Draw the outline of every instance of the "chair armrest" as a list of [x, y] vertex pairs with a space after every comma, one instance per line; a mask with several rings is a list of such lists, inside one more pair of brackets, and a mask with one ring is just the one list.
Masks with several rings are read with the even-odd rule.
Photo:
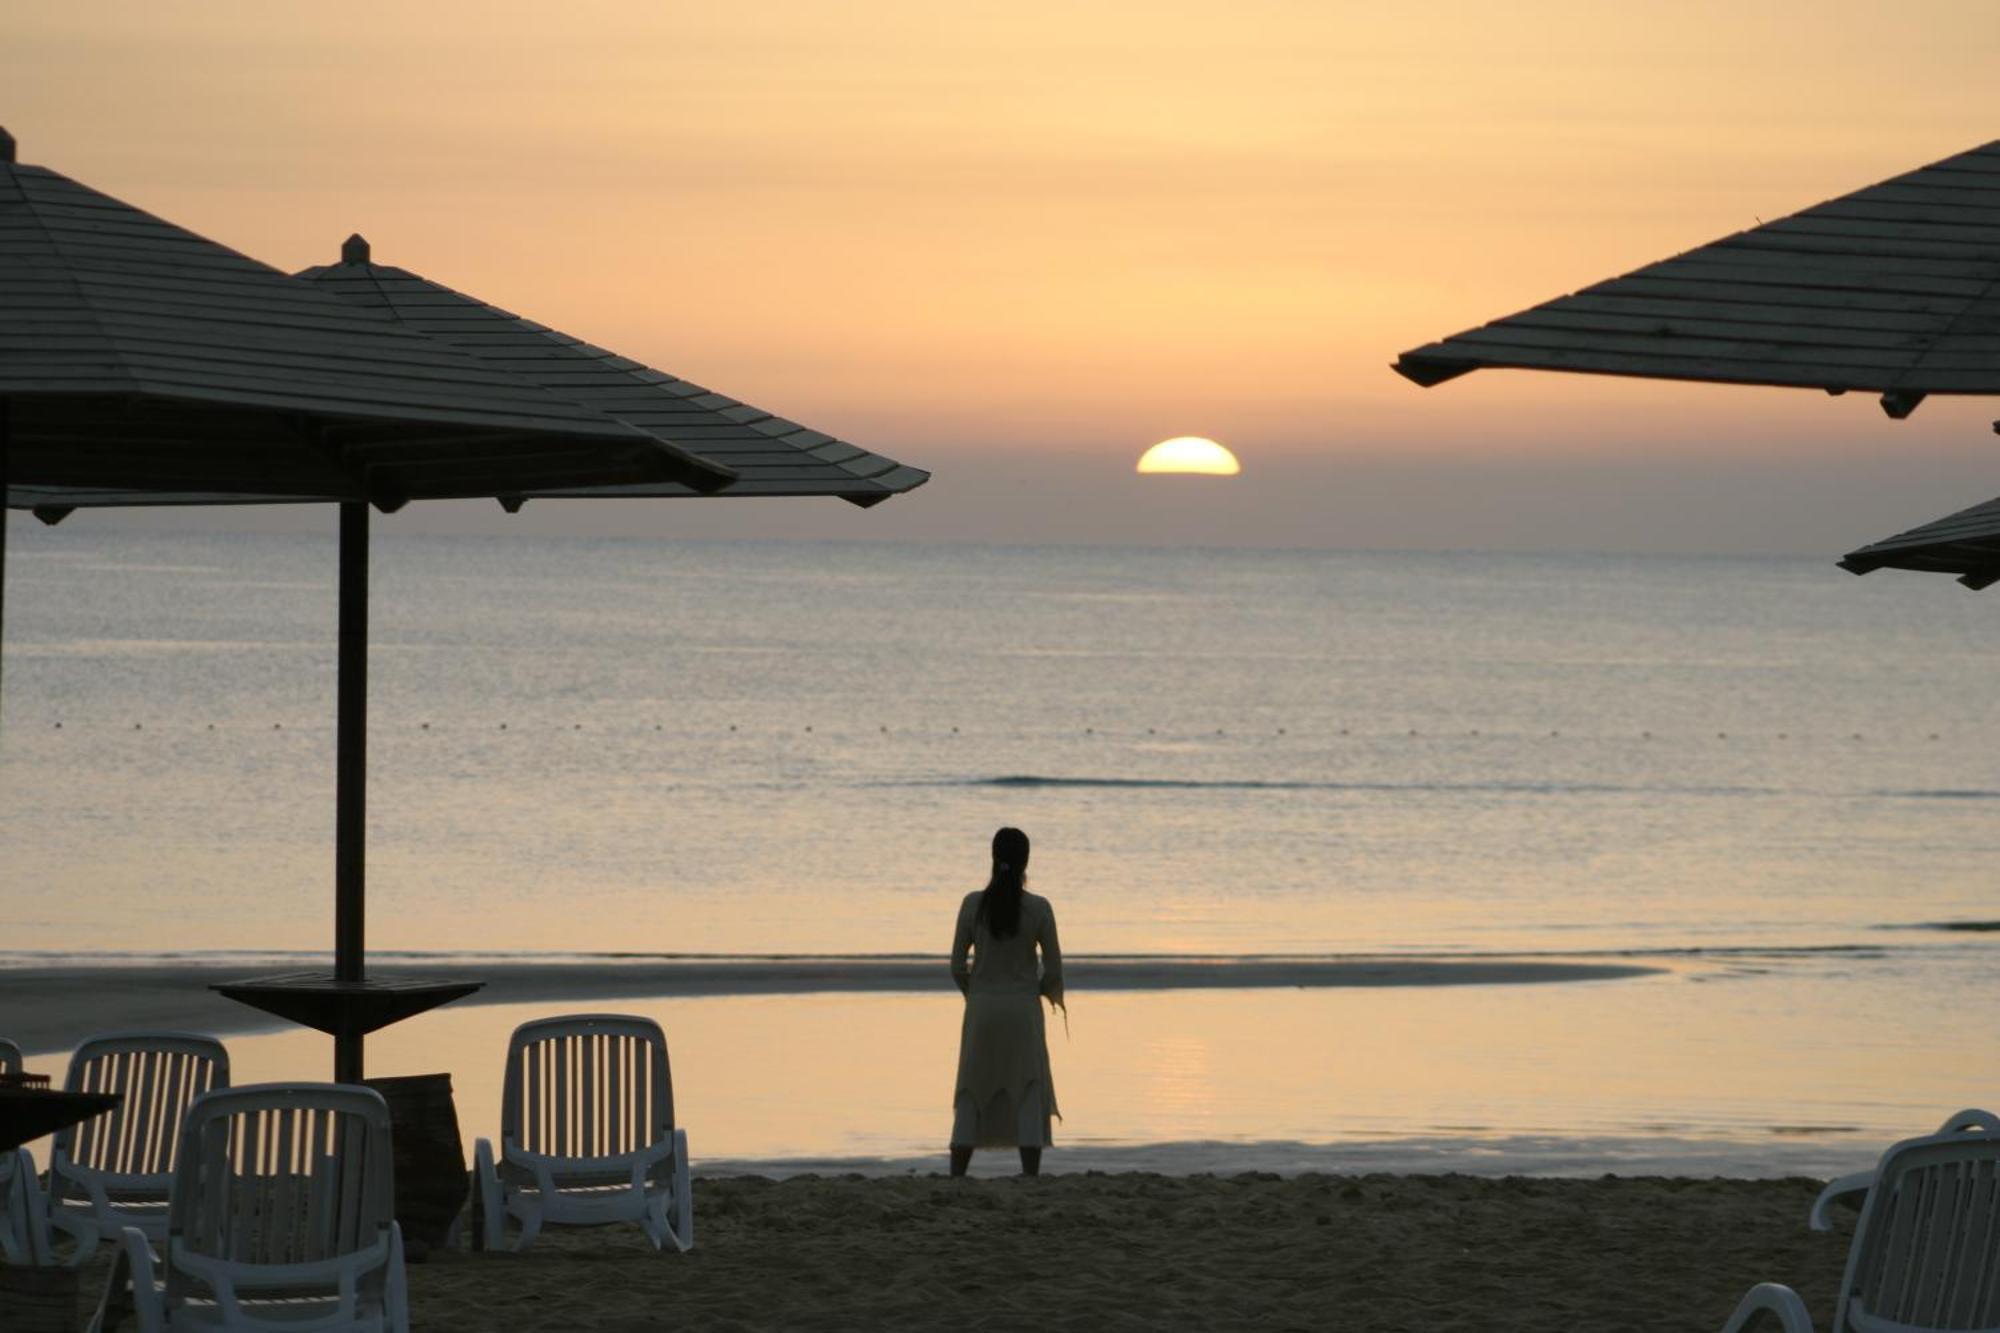
[[1789, 1287], [1774, 1283], [1763, 1283], [1753, 1287], [1741, 1300], [1724, 1327], [1723, 1333], [1736, 1333], [1754, 1327], [1767, 1316], [1775, 1316], [1783, 1333], [1814, 1333], [1810, 1317], [1802, 1299]]
[[1836, 1178], [1828, 1183], [1816, 1198], [1809, 1214], [1808, 1225], [1810, 1230], [1823, 1232], [1832, 1230], [1830, 1207], [1834, 1199], [1853, 1194], [1864, 1194], [1874, 1186], [1877, 1171], [1871, 1169]]

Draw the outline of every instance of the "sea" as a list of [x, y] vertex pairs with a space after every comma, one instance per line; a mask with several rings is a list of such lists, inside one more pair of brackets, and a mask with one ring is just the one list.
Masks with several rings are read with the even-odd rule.
[[[1825, 560], [410, 536], [376, 525], [370, 656], [369, 947], [385, 961], [844, 960], [841, 991], [631, 997], [669, 1029], [678, 1099], [699, 1160], [767, 1169], [919, 1169], [945, 1138], [959, 1002], [942, 969], [957, 902], [984, 881], [991, 832], [1012, 823], [1032, 836], [1031, 887], [1053, 901], [1078, 985], [1050, 1026], [1061, 1162], [1177, 1170], [1395, 1169], [1823, 1174], [1850, 1169], [1964, 1106], [2000, 1104], [2000, 709], [1993, 704], [2000, 606], [1936, 576], [1844, 574]], [[323, 960], [331, 939], [336, 548], [330, 537], [113, 531], [80, 517], [52, 530], [14, 523], [7, 554], [0, 778], [0, 963]], [[492, 1133], [506, 1031], [547, 1006], [455, 1006], [377, 1035], [370, 1072], [451, 1070], [468, 1136]], [[326, 1041], [294, 1030], [232, 1037], [238, 1077], [320, 1077]], [[1442, 963], [1525, 960], [1630, 964], [1612, 979], [1436, 984]], [[934, 956], [938, 990], [867, 989], [870, 967]], [[1089, 963], [1165, 959], [1157, 984], [1092, 989]]]

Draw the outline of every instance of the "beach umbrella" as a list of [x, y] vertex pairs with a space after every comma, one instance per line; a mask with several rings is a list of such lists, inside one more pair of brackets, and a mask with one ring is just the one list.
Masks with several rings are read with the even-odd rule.
[[1978, 591], [2000, 581], [2000, 498], [1996, 498], [1851, 552], [1839, 561], [1840, 566], [1859, 575], [1881, 568], [1890, 568], [1956, 574], [1963, 585]]
[[[1478, 369], [1502, 367], [1820, 389], [1838, 395], [1854, 389], [1875, 392], [1889, 417], [1904, 419], [1930, 394], [2000, 395], [2000, 141], [1996, 141], [1400, 355], [1393, 369], [1426, 388]], [[1851, 553], [1838, 563], [1856, 574], [1889, 567], [1956, 573], [1975, 590], [2000, 579], [2000, 502], [1994, 500]]]
[[27, 507], [51, 523], [80, 506], [334, 501], [340, 505], [339, 717], [337, 735], [335, 972], [244, 999], [337, 1035], [337, 1077], [360, 1077], [361, 1034], [465, 991], [401, 983], [369, 984], [363, 970], [363, 833], [368, 512], [422, 499], [508, 494], [564, 485], [673, 484], [707, 492], [733, 480], [731, 470], [300, 281], [45, 168], [18, 163], [13, 139], [0, 130], [0, 533], [0, 590], [4, 590], [5, 513]]
[[[301, 270], [298, 277], [497, 367], [730, 466], [737, 478], [720, 496], [834, 496], [865, 507], [924, 484], [929, 474], [563, 333], [399, 267], [374, 263], [368, 241], [356, 234], [342, 244], [340, 262]], [[560, 487], [531, 484], [501, 498], [511, 509], [532, 496], [589, 498], [693, 496], [702, 493], [681, 480]]]
[[1393, 369], [1421, 386], [1429, 387], [1481, 368], [1505, 367], [1879, 393], [1890, 417], [1905, 418], [1928, 394], [2000, 394], [2000, 165], [1999, 140], [1402, 354]]

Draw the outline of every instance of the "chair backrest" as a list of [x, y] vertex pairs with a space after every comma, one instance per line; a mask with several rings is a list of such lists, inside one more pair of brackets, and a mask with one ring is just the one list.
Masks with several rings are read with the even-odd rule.
[[85, 1041], [73, 1054], [64, 1083], [67, 1090], [115, 1093], [123, 1097], [118, 1107], [58, 1132], [54, 1146], [69, 1161], [88, 1170], [120, 1174], [162, 1174], [173, 1171], [183, 1117], [196, 1096], [230, 1084], [227, 1050], [214, 1037], [178, 1032], [124, 1032], [97, 1036]]
[[9, 1074], [19, 1074], [22, 1070], [22, 1054], [19, 1045], [12, 1040], [0, 1038], [0, 1073]]
[[1986, 1133], [1956, 1133], [1907, 1140], [1891, 1147], [1883, 1156], [1856, 1227], [1834, 1328], [1862, 1333], [1887, 1333], [1891, 1330], [1989, 1330], [2000, 1326], [2000, 1139]]
[[510, 1039], [503, 1088], [502, 1139], [524, 1150], [551, 1157], [598, 1158], [639, 1151], [670, 1135], [675, 1125], [671, 1076], [665, 1036], [657, 1023], [639, 1016], [581, 1013], [540, 1020], [518, 1026]]
[[[167, 1261], [169, 1302], [205, 1289], [188, 1258], [245, 1266], [321, 1264], [387, 1245], [395, 1204], [390, 1113], [378, 1092], [362, 1086], [318, 1083], [271, 1083], [218, 1090], [197, 1098], [187, 1112], [169, 1200]], [[255, 1276], [237, 1273], [238, 1282]]]
[[1938, 1135], [1971, 1133], [2000, 1134], [2000, 1117], [1989, 1111], [1979, 1108], [1966, 1108], [1955, 1113], [1944, 1121], [1937, 1132]]

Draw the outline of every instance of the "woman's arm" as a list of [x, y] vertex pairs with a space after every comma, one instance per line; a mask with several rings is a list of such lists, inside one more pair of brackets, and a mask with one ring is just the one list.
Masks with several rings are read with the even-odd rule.
[[972, 900], [968, 899], [961, 907], [956, 924], [951, 954], [951, 973], [955, 983], [962, 993], [969, 993], [970, 968], [968, 958], [973, 942], [973, 927], [974, 913], [970, 908]]
[[1051, 904], [1037, 936], [1042, 956], [1042, 974], [1039, 987], [1040, 994], [1049, 999], [1052, 1004], [1060, 1008], [1065, 1008], [1062, 956], [1058, 938], [1054, 912]]

